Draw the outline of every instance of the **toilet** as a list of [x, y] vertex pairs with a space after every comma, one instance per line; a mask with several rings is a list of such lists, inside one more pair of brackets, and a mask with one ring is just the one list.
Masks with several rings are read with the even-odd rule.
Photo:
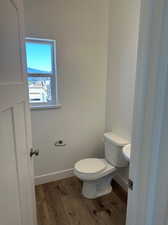
[[128, 161], [130, 161], [131, 153], [131, 144], [129, 144], [124, 147], [123, 148], [123, 153]]
[[[89, 199], [94, 199], [107, 194], [111, 192], [112, 190], [111, 182], [116, 172], [117, 168], [119, 168], [128, 166], [129, 161], [128, 154], [129, 156], [130, 146], [128, 141], [112, 133], [105, 133], [104, 135], [105, 153], [105, 158], [91, 158], [83, 159], [75, 163], [74, 168], [74, 173], [79, 179], [83, 181], [82, 193], [84, 197], [88, 198]], [[122, 149], [128, 145], [124, 153]]]

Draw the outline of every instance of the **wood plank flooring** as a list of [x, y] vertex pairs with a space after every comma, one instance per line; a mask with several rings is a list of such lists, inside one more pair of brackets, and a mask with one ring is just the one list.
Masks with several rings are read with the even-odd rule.
[[[38, 225], [125, 225], [126, 213], [126, 201], [119, 197], [118, 192], [114, 191], [108, 195], [99, 198], [94, 200], [89, 200], [85, 198], [81, 195], [81, 183], [76, 177], [72, 177], [59, 181], [41, 185], [37, 186], [36, 187], [37, 211]], [[116, 186], [114, 189], [116, 190]]]

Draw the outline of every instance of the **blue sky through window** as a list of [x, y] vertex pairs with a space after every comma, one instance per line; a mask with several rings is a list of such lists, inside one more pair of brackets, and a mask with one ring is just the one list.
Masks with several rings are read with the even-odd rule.
[[39, 43], [26, 41], [26, 48], [27, 66], [27, 72], [30, 73], [37, 73], [42, 74], [51, 73], [52, 71], [52, 44], [48, 43]]

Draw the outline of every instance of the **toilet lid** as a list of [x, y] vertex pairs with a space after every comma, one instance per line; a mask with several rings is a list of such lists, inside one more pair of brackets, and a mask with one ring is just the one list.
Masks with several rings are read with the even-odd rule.
[[79, 161], [75, 164], [75, 168], [78, 172], [82, 173], [86, 173], [90, 174], [97, 173], [102, 171], [106, 168], [106, 164], [102, 161], [104, 160], [94, 158], [90, 158], [88, 159], [84, 159]]

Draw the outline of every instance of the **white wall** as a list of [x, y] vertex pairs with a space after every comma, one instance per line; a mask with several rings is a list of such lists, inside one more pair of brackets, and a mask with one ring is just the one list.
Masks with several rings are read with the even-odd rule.
[[[133, 105], [134, 97], [134, 88], [136, 73], [137, 48], [138, 44], [139, 22], [140, 4], [140, 0], [110, 0], [109, 19], [109, 41], [108, 64], [107, 93], [106, 116], [106, 130], [111, 131], [126, 139], [131, 140], [132, 124]], [[119, 176], [116, 178], [123, 187], [126, 182], [128, 178], [128, 167], [127, 169], [123, 169], [119, 172]]]
[[[49, 38], [57, 40], [57, 56], [59, 68], [59, 78], [60, 96], [62, 107], [59, 109], [32, 111], [33, 144], [40, 149], [40, 156], [35, 159], [35, 175], [38, 176], [72, 168], [76, 161], [86, 157], [102, 155], [103, 146], [102, 139], [105, 127], [105, 104], [106, 88], [107, 62], [108, 17], [108, 0], [30, 0], [25, 0], [25, 16], [27, 36], [32, 36], [45, 38]], [[63, 138], [67, 145], [64, 147], [57, 148], [53, 145], [55, 141]]]
[[139, 22], [140, 0], [110, 0], [109, 25], [109, 42], [108, 65], [107, 94], [107, 102], [106, 109], [107, 113], [106, 122], [106, 129], [111, 130], [122, 137], [126, 138], [129, 140], [131, 139], [132, 117], [133, 109], [134, 91], [134, 87], [136, 72], [137, 48], [138, 40], [139, 26]]

